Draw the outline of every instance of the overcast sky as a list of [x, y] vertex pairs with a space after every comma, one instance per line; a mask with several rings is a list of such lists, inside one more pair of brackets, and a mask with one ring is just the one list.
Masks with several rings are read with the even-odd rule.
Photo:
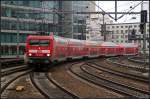
[[[117, 1], [117, 11], [120, 12], [126, 12], [130, 10], [132, 6], [133, 7], [137, 5], [137, 4], [141, 2], [142, 1]], [[114, 12], [115, 10], [115, 1], [96, 1], [96, 5], [97, 3], [104, 11], [109, 12]], [[130, 15], [126, 15], [120, 19], [116, 22], [113, 20], [115, 23], [125, 23], [136, 22], [140, 22], [140, 15], [134, 15], [136, 14], [132, 15], [134, 14]], [[149, 10], [149, 1], [144, 1], [143, 6], [144, 4], [143, 9], [148, 10]], [[141, 4], [139, 5], [133, 10], [131, 11], [136, 12], [140, 12], [141, 10]], [[97, 11], [101, 11], [97, 6], [96, 9]], [[136, 17], [136, 19], [132, 19], [132, 17]], [[117, 15], [117, 17], [121, 16], [122, 15]], [[149, 13], [148, 11], [148, 15], [149, 17]], [[115, 16], [113, 15], [112, 15], [113, 17]]]

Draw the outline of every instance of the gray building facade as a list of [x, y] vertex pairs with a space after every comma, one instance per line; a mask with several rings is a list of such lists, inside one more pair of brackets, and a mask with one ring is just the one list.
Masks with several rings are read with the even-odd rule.
[[1, 58], [9, 58], [22, 57], [25, 51], [25, 45], [26, 39], [28, 35], [36, 35], [40, 32], [38, 31], [44, 31], [48, 34], [47, 35], [52, 32], [55, 34], [56, 34], [59, 32], [57, 28], [59, 17], [57, 14], [43, 13], [39, 13], [42, 12], [47, 12], [52, 11], [55, 7], [55, 9], [59, 9], [59, 2], [57, 1], [42, 1], [44, 2], [38, 1], [1, 1], [1, 30], [0, 34], [1, 48]]
[[[90, 7], [88, 6], [90, 5], [89, 1], [46, 1], [42, 0], [44, 1], [1, 1], [1, 30], [0, 34], [1, 50], [1, 58], [10, 58], [23, 57], [23, 55], [25, 51], [25, 45], [26, 39], [28, 35], [39, 35], [39, 31], [44, 31], [46, 34], [43, 35], [48, 35], [52, 32], [56, 35], [70, 38], [81, 39], [85, 39], [86, 25], [86, 19], [87, 15], [71, 14], [72, 13], [66, 14], [61, 14], [57, 12], [62, 11], [88, 11]], [[50, 13], [50, 12], [54, 12], [55, 13]]]

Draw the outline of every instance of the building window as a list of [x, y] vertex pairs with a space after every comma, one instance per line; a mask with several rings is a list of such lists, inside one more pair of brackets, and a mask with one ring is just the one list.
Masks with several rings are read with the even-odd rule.
[[119, 28], [119, 26], [115, 27], [118, 28]]
[[123, 28], [123, 26], [120, 27]]
[[114, 26], [111, 27], [114, 28]]
[[134, 25], [134, 28], [138, 27], [136, 26], [138, 25]]
[[128, 26], [125, 26], [125, 28], [128, 28]]
[[121, 33], [123, 33], [123, 30], [121, 30]]
[[132, 28], [132, 25], [130, 25], [129, 28]]
[[140, 29], [137, 31], [141, 32]]
[[140, 28], [140, 25], [137, 26]]
[[116, 30], [117, 35], [119, 32], [119, 30]]

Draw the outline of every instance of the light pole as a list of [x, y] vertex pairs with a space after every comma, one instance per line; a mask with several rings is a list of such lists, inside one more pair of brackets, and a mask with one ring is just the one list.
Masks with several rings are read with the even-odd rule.
[[19, 16], [17, 14], [17, 58], [19, 58]]

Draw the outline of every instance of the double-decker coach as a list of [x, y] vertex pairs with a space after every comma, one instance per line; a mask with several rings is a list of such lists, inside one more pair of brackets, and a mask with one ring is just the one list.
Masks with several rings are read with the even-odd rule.
[[114, 56], [118, 55], [117, 50], [119, 47], [120, 46], [112, 42], [102, 42], [101, 45], [101, 55], [108, 56]]
[[[138, 45], [129, 43], [119, 44], [119, 45], [112, 42], [105, 42], [89, 41], [72, 39], [51, 35], [49, 36], [28, 36], [26, 46], [26, 51], [24, 59], [27, 64], [42, 64], [43, 63], [48, 64], [54, 62], [64, 61], [68, 59], [79, 59], [85, 57], [91, 57], [106, 56], [125, 55], [134, 55], [138, 54]], [[31, 65], [33, 66], [35, 65]]]
[[133, 43], [121, 43], [119, 44], [120, 46], [121, 47], [123, 48], [123, 55], [134, 55], [138, 54], [138, 45]]

